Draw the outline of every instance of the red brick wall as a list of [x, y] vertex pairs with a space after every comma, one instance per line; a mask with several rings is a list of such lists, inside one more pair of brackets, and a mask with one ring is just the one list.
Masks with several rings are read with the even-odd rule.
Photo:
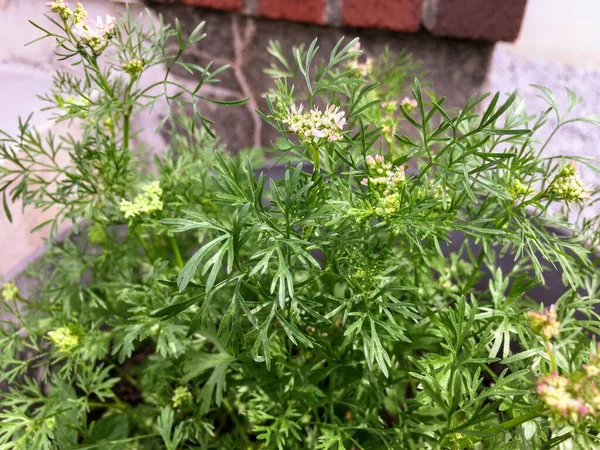
[[274, 19], [283, 19], [292, 21], [322, 24], [326, 22], [325, 12], [326, 8], [326, 0], [302, 0], [298, 1], [282, 0], [258, 0], [258, 14], [261, 16]]
[[425, 0], [425, 7], [423, 11], [423, 21], [425, 25], [433, 34], [463, 38], [480, 39], [495, 41], [513, 41], [518, 37], [523, 18], [527, 0]]
[[406, 32], [414, 32], [420, 29], [422, 23], [434, 34], [462, 38], [480, 39], [495, 41], [500, 40], [511, 41], [518, 38], [527, 0], [153, 0], [162, 3], [180, 3], [209, 8], [243, 12], [273, 19], [322, 24], [338, 24], [356, 27], [374, 27]]
[[[209, 8], [227, 10], [236, 11], [240, 11], [244, 6], [244, 0], [179, 0], [179, 3]], [[177, 1], [173, 1], [170, 3], [177, 3]]]
[[365, 27], [384, 28], [401, 31], [417, 31], [420, 27], [421, 22], [422, 0], [343, 0], [342, 7], [342, 20], [344, 24], [357, 27]]

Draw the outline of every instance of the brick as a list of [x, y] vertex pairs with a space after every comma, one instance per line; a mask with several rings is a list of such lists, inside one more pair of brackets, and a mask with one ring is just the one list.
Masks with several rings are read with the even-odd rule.
[[519, 35], [527, 0], [425, 0], [424, 9], [424, 26], [436, 35], [492, 41], [514, 41]]
[[325, 18], [326, 0], [258, 0], [258, 15], [273, 19], [281, 19], [299, 22], [304, 22], [321, 24], [325, 23]]
[[241, 11], [243, 7], [243, 0], [179, 0], [179, 2], [185, 4], [193, 6], [203, 7], [215, 9], [235, 11]]
[[384, 28], [399, 31], [406, 31], [410, 32], [417, 31], [420, 27], [421, 22], [422, 0], [343, 0], [342, 7], [342, 20], [344, 24], [357, 27], [369, 27]]

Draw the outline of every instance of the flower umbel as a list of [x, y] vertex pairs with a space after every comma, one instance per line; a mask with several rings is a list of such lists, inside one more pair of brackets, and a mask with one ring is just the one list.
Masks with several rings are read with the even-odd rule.
[[560, 332], [560, 322], [557, 321], [556, 309], [556, 305], [551, 305], [549, 309], [544, 309], [541, 313], [535, 312], [529, 312], [525, 315], [529, 320], [530, 326], [535, 333], [547, 340], [553, 337], [557, 337]]
[[73, 34], [80, 42], [82, 44], [90, 48], [95, 55], [99, 55], [104, 51], [108, 44], [108, 41], [115, 35], [115, 18], [107, 14], [104, 22], [101, 17], [97, 18], [95, 30], [87, 24], [77, 23], [73, 28]]
[[71, 323], [66, 326], [58, 328], [47, 333], [50, 339], [61, 353], [70, 354], [73, 349], [85, 338], [85, 333], [83, 329], [79, 324]]
[[569, 163], [556, 175], [549, 188], [549, 193], [554, 195], [556, 198], [568, 201], [584, 201], [590, 198], [590, 190], [584, 187], [581, 179], [579, 175], [579, 169], [575, 164]]
[[141, 59], [131, 59], [126, 63], [122, 66], [124, 71], [130, 74], [133, 78], [137, 78], [144, 68], [144, 61]]
[[341, 132], [346, 123], [345, 113], [335, 106], [331, 105], [327, 107], [324, 111], [314, 108], [309, 112], [303, 113], [303, 106], [297, 107], [293, 104], [283, 121], [299, 138], [303, 143], [316, 144], [325, 141], [333, 142], [342, 140]]
[[172, 398], [173, 407], [177, 409], [183, 407], [187, 406], [191, 404], [193, 400], [193, 396], [189, 390], [186, 386], [178, 386], [174, 391]]
[[390, 162], [385, 162], [383, 156], [377, 154], [374, 159], [372, 156], [368, 155], [365, 160], [371, 176], [362, 180], [361, 184], [371, 186], [380, 191], [385, 195], [391, 194], [399, 188], [404, 183], [406, 179], [404, 166], [395, 166], [394, 168]]
[[401, 104], [407, 112], [409, 112], [416, 108], [418, 104], [416, 100], [408, 97], [404, 97], [401, 102]]
[[83, 22], [84, 20], [87, 16], [87, 12], [82, 5], [79, 1], [74, 12], [73, 13], [72, 17], [73, 23], [77, 24]]
[[58, 13], [61, 18], [65, 20], [69, 18], [73, 13], [71, 9], [69, 8], [68, 4], [63, 1], [65, 0], [55, 0], [47, 3], [46, 2], [46, 6], [48, 6], [51, 12]]
[[19, 290], [15, 283], [13, 282], [8, 282], [3, 285], [2, 290], [2, 298], [6, 301], [13, 301], [17, 299], [19, 295]]
[[575, 422], [590, 413], [590, 409], [582, 397], [577, 395], [574, 390], [572, 381], [567, 377], [559, 375], [557, 371], [538, 380], [536, 391], [543, 403], [547, 406], [551, 413], [559, 418], [569, 419]]
[[162, 196], [163, 192], [158, 181], [155, 181], [146, 185], [142, 189], [142, 194], [138, 195], [133, 201], [133, 202], [122, 199], [120, 205], [120, 209], [124, 214], [127, 219], [143, 214], [147, 214], [164, 209], [163, 208], [163, 203], [160, 197]]
[[399, 188], [405, 183], [406, 179], [404, 166], [395, 166], [394, 168], [390, 162], [385, 162], [383, 155], [377, 155], [373, 157], [369, 155], [365, 158], [370, 177], [362, 179], [361, 184], [369, 186], [382, 196], [378, 205], [375, 209], [376, 213], [383, 216], [397, 213], [400, 207], [400, 196], [398, 192]]
[[510, 189], [510, 194], [513, 199], [516, 199], [530, 195], [534, 192], [534, 189], [525, 185], [518, 179], [514, 180]]

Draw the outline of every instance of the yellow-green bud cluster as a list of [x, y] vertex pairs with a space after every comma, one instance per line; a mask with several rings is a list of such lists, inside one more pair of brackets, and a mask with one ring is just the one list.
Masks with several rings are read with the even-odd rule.
[[130, 74], [133, 78], [137, 78], [144, 68], [144, 61], [141, 59], [131, 59], [126, 63], [122, 66], [124, 71]]
[[52, 331], [48, 332], [48, 336], [60, 352], [67, 354], [70, 354], [75, 347], [85, 338], [85, 333], [83, 329], [79, 324], [71, 323], [66, 326], [58, 328]]
[[416, 108], [418, 104], [416, 100], [408, 97], [404, 97], [401, 102], [401, 104], [407, 112], [409, 112]]
[[62, 0], [56, 0], [46, 3], [46, 6], [48, 6], [51, 12], [58, 14], [62, 19], [66, 20], [72, 16], [73, 12], [66, 3]]
[[87, 16], [87, 11], [86, 11], [81, 3], [78, 3], [74, 12], [73, 13], [72, 17], [73, 23], [77, 24], [83, 22]]
[[510, 189], [510, 194], [513, 199], [516, 199], [530, 195], [534, 192], [534, 189], [525, 185], [518, 179], [514, 180]]
[[590, 193], [589, 189], [585, 188], [579, 175], [579, 171], [576, 165], [569, 163], [556, 175], [549, 188], [549, 193], [559, 199], [567, 201], [582, 201], [586, 200], [590, 197]]
[[6, 302], [14, 301], [18, 298], [19, 294], [19, 290], [15, 283], [13, 282], [8, 282], [3, 285], [2, 290], [2, 297]]
[[159, 182], [155, 181], [146, 185], [142, 188], [142, 194], [138, 195], [133, 201], [133, 202], [122, 199], [120, 205], [120, 209], [124, 214], [127, 219], [135, 217], [143, 214], [147, 214], [164, 209], [163, 208], [163, 203], [161, 199], [163, 192]]
[[177, 409], [188, 406], [193, 403], [193, 397], [190, 391], [186, 386], [178, 386], [174, 391], [172, 398], [173, 407]]
[[376, 214], [380, 216], [389, 216], [397, 213], [400, 209], [400, 195], [397, 193], [393, 193], [384, 196], [379, 202], [375, 209]]
[[556, 306], [552, 304], [549, 309], [544, 309], [541, 313], [535, 312], [530, 312], [526, 313], [526, 317], [528, 318], [530, 326], [535, 333], [547, 340], [553, 337], [557, 337], [560, 332], [560, 322], [557, 321]]
[[54, 430], [56, 425], [56, 418], [54, 417], [49, 417], [44, 420], [44, 426], [49, 430]]
[[342, 140], [341, 132], [346, 122], [344, 117], [345, 113], [335, 106], [331, 105], [327, 107], [323, 112], [314, 107], [311, 111], [304, 113], [302, 104], [299, 108], [293, 104], [282, 122], [288, 125], [290, 130], [296, 134], [302, 143], [315, 144], [319, 144], [325, 141], [333, 142]]

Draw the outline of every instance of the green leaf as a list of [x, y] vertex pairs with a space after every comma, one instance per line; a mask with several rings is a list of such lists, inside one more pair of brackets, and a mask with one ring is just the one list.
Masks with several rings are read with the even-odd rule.
[[[183, 292], [194, 275], [198, 267], [206, 255], [219, 244], [220, 244], [229, 237], [226, 235], [222, 235], [203, 245], [188, 261], [178, 275], [177, 281], [180, 292]], [[207, 286], [207, 292], [209, 289]]]

